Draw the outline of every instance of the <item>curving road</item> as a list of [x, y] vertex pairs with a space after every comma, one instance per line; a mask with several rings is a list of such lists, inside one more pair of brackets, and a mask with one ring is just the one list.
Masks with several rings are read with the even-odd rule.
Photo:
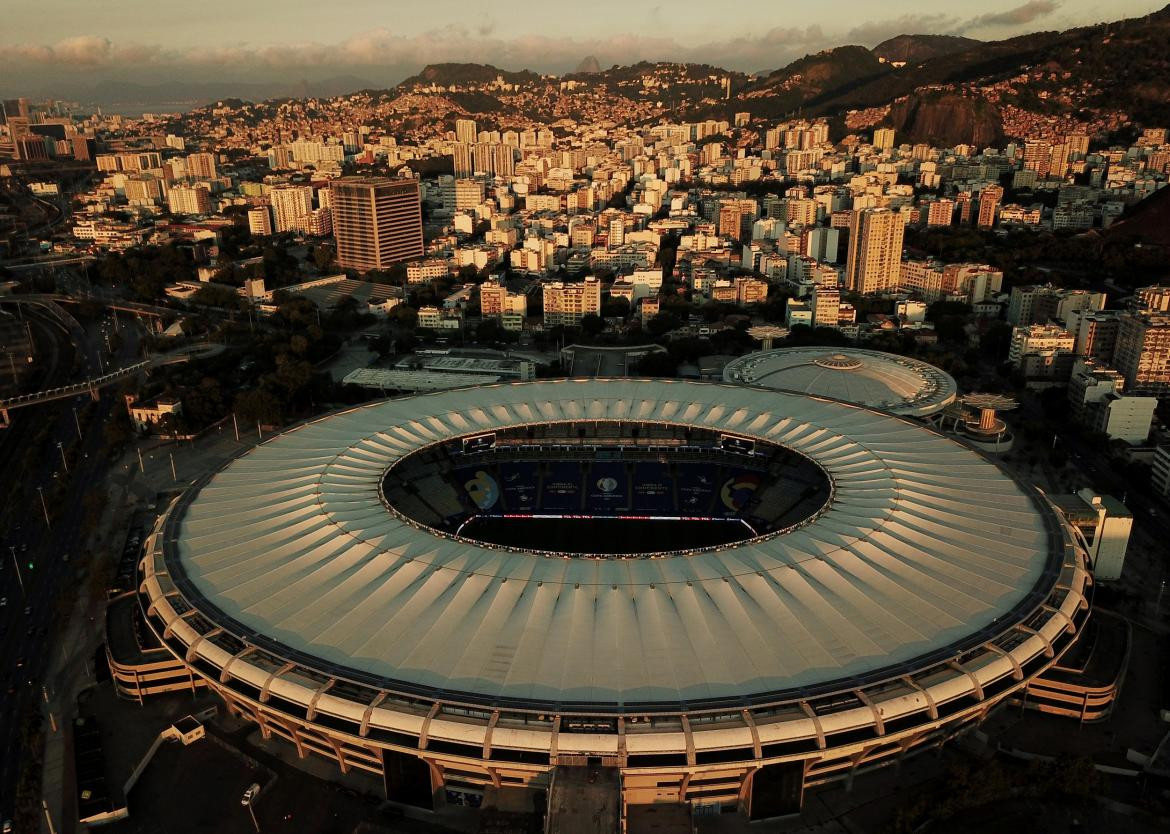
[[[36, 465], [19, 474], [25, 485], [23, 506], [7, 508], [0, 525], [0, 594], [8, 603], [0, 608], [0, 820], [12, 817], [22, 757], [20, 735], [22, 718], [42, 697], [43, 676], [52, 652], [64, 651], [54, 640], [54, 630], [64, 617], [57, 607], [64, 587], [78, 581], [84, 555], [75, 551], [83, 527], [85, 494], [105, 476], [103, 427], [116, 401], [107, 392], [99, 400], [84, 435], [79, 439], [72, 409], [88, 400], [88, 395], [79, 402], [69, 399], [33, 405], [18, 412], [11, 426], [0, 433], [0, 470], [11, 474], [42, 426], [49, 426], [47, 441], [39, 452]], [[97, 341], [92, 333], [66, 333], [58, 322], [32, 314], [39, 348], [47, 369], [46, 385], [65, 383], [72, 375], [75, 355], [79, 356], [83, 375], [98, 369]], [[36, 487], [48, 493], [57, 479], [65, 476], [57, 443], [68, 444], [79, 441], [77, 458], [70, 473], [64, 499], [55, 508], [51, 526], [46, 525]], [[140, 339], [136, 328], [123, 327], [124, 339], [116, 361], [127, 362], [137, 355]]]

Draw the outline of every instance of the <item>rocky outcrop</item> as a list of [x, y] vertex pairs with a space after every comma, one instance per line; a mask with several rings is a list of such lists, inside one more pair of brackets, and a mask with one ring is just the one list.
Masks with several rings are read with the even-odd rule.
[[899, 136], [910, 142], [923, 142], [946, 147], [967, 143], [980, 147], [1000, 145], [1003, 138], [1001, 114], [995, 106], [983, 100], [954, 94], [932, 95], [913, 94], [893, 104], [890, 111], [891, 121]]

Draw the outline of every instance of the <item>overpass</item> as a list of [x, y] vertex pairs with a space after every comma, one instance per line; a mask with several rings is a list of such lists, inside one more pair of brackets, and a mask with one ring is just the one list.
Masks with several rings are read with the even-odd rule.
[[80, 382], [0, 400], [0, 429], [10, 425], [9, 410], [72, 397], [87, 393], [96, 401], [102, 388], [158, 367], [190, 361], [194, 358], [202, 358], [215, 355], [225, 350], [223, 345], [212, 343], [195, 343], [167, 353], [158, 355]]
[[24, 294], [4, 296], [0, 297], [0, 302], [11, 302], [41, 304], [51, 303], [62, 304], [93, 302], [109, 309], [158, 318], [178, 315], [179, 311], [166, 307], [94, 295], [74, 296], [54, 293], [52, 294]]

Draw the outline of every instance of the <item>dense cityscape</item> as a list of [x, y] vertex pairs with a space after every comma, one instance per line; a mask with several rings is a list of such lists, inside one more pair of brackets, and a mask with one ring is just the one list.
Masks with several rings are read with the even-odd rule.
[[[141, 84], [90, 98], [42, 95], [43, 83], [0, 78], [0, 467], [0, 826], [8, 831], [651, 832], [1170, 831], [1167, 551], [1170, 500], [1170, 6], [1124, 20], [1032, 32], [1058, 4], [1035, 1], [945, 30], [819, 50], [770, 71], [638, 59], [605, 67], [591, 54], [569, 72], [437, 60], [393, 85], [299, 94], [275, 80], [214, 97]], [[34, 48], [0, 43], [0, 63], [42, 60]]]

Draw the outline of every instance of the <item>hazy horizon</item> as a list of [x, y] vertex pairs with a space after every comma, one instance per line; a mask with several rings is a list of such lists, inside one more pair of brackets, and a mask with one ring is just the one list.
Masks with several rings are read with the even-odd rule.
[[[243, 96], [291, 93], [302, 82], [318, 95], [345, 91], [311, 89], [335, 78], [381, 87], [393, 86], [428, 64], [450, 61], [488, 63], [507, 70], [527, 69], [558, 74], [571, 71], [587, 56], [595, 56], [602, 67], [648, 60], [708, 63], [745, 73], [778, 68], [803, 55], [850, 43], [871, 47], [897, 34], [958, 34], [988, 41], [1035, 31], [1063, 29], [1146, 14], [1164, 5], [1150, 0], [1119, 0], [1105, 8], [1087, 0], [997, 0], [972, 13], [970, 5], [949, 0], [931, 3], [891, 0], [879, 7], [865, 0], [849, 0], [818, 6], [760, 0], [730, 0], [713, 17], [707, 4], [692, 0], [631, 11], [629, 5], [607, 0], [587, 6], [520, 2], [506, 20], [490, 9], [468, 14], [466, 5], [450, 0], [434, 0], [423, 8], [411, 6], [409, 21], [398, 20], [400, 3], [379, 3], [374, 0], [336, 0], [329, 17], [267, 1], [242, 6], [223, 0], [207, 0], [177, 23], [157, 14], [158, 5], [139, 0], [113, 0], [100, 4], [49, 0], [8, 11], [0, 38], [0, 94], [100, 101], [101, 86], [136, 84], [148, 87], [215, 86], [196, 95]], [[55, 20], [54, 38], [46, 38], [44, 20]]]

